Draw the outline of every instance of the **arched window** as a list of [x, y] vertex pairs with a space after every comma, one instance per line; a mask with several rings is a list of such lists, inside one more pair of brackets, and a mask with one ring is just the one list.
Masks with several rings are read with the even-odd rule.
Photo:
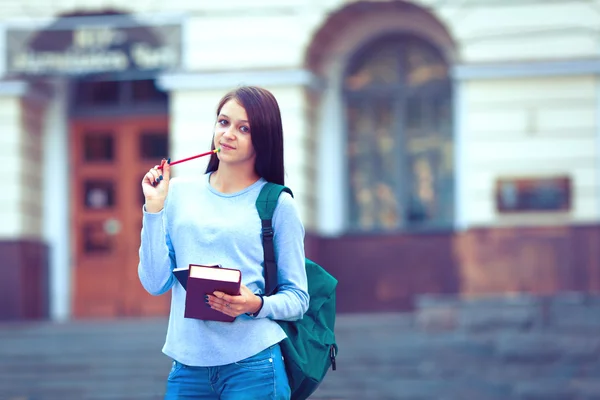
[[414, 36], [401, 35], [381, 38], [355, 54], [350, 61], [344, 77], [344, 97], [346, 117], [348, 172], [350, 193], [349, 222], [351, 231], [388, 231], [421, 228], [451, 228], [453, 221], [454, 200], [451, 84], [448, 74], [448, 65], [438, 49], [427, 42]]

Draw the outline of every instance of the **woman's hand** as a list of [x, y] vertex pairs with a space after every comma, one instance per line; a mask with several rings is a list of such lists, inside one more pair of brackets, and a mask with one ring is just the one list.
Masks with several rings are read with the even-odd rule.
[[245, 285], [241, 284], [240, 289], [240, 295], [234, 296], [228, 295], [222, 292], [215, 291], [212, 295], [207, 295], [206, 300], [210, 307], [227, 315], [234, 317], [248, 313], [254, 313], [258, 311], [262, 304], [261, 298], [249, 290]]
[[168, 191], [170, 176], [170, 165], [167, 160], [163, 159], [160, 164], [162, 170], [159, 169], [159, 165], [157, 165], [147, 172], [142, 181], [142, 187], [145, 200], [146, 211], [152, 213], [159, 212], [163, 207]]

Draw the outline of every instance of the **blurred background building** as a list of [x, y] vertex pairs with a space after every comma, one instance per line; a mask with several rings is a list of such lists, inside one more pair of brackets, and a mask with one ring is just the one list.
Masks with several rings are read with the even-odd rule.
[[[307, 230], [307, 253], [339, 279], [339, 312], [399, 311], [411, 309], [416, 294], [447, 293], [474, 296], [503, 293], [595, 292], [600, 288], [600, 2], [556, 0], [434, 0], [412, 1], [274, 0], [213, 2], [134, 0], [124, 3], [106, 0], [4, 0], [0, 5], [0, 144], [4, 173], [0, 219], [0, 319], [50, 318], [57, 321], [75, 318], [166, 315], [170, 296], [150, 297], [139, 284], [137, 270], [142, 197], [140, 182], [144, 172], [165, 156], [174, 160], [209, 150], [217, 102], [226, 91], [243, 84], [264, 86], [279, 99], [284, 119], [287, 183], [295, 192]], [[202, 174], [206, 162], [198, 160], [174, 167], [174, 175]]]

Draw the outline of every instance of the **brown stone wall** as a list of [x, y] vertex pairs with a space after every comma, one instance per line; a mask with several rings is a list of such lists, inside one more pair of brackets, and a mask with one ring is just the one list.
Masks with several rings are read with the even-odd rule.
[[[569, 226], [540, 228], [488, 228], [474, 229], [461, 233], [374, 235], [356, 235], [337, 238], [322, 238], [309, 234], [306, 239], [306, 255], [325, 267], [339, 282], [337, 299], [339, 312], [399, 311], [413, 308], [416, 296], [423, 294], [447, 294], [458, 293], [468, 297], [475, 297], [509, 293], [529, 293], [546, 295], [568, 291], [589, 293], [600, 292], [600, 226]], [[48, 248], [44, 243], [32, 241], [0, 241], [0, 271], [3, 278], [0, 282], [0, 320], [48, 318], [49, 309]]]
[[0, 273], [2, 277], [0, 281], [0, 320], [44, 319], [49, 317], [49, 286], [48, 263], [48, 248], [44, 243], [32, 241], [1, 241], [0, 246]]
[[460, 267], [461, 292], [466, 295], [475, 295], [495, 293], [522, 292], [538, 294], [551, 294], [563, 291], [572, 291], [595, 292], [600, 291], [600, 226], [565, 226], [560, 227], [510, 228], [497, 228], [475, 229], [459, 235], [455, 239], [456, 253]]
[[457, 293], [469, 297], [511, 293], [551, 294], [568, 291], [587, 292], [600, 292], [600, 226], [567, 226], [561, 227], [509, 228], [481, 228], [458, 233], [345, 236], [333, 239], [307, 235], [306, 255], [318, 262], [339, 280], [337, 299], [339, 312], [393, 311], [412, 309], [415, 297], [422, 294], [438, 294]]
[[333, 239], [320, 239], [313, 236], [307, 237], [306, 248], [307, 256], [313, 258], [338, 279], [337, 305], [340, 312], [390, 311], [411, 309], [415, 293], [456, 293], [458, 289], [457, 272], [453, 254], [453, 237], [451, 233], [423, 235], [363, 235], [349, 236]]

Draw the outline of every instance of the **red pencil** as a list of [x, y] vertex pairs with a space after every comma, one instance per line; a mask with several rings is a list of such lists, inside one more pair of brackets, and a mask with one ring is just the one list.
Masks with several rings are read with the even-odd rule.
[[[171, 166], [177, 164], [190, 160], [208, 155], [219, 152], [221, 148], [217, 148], [217, 149], [207, 152], [193, 156], [179, 160], [175, 161], [170, 163]], [[162, 169], [162, 166], [159, 166], [158, 169]]]

